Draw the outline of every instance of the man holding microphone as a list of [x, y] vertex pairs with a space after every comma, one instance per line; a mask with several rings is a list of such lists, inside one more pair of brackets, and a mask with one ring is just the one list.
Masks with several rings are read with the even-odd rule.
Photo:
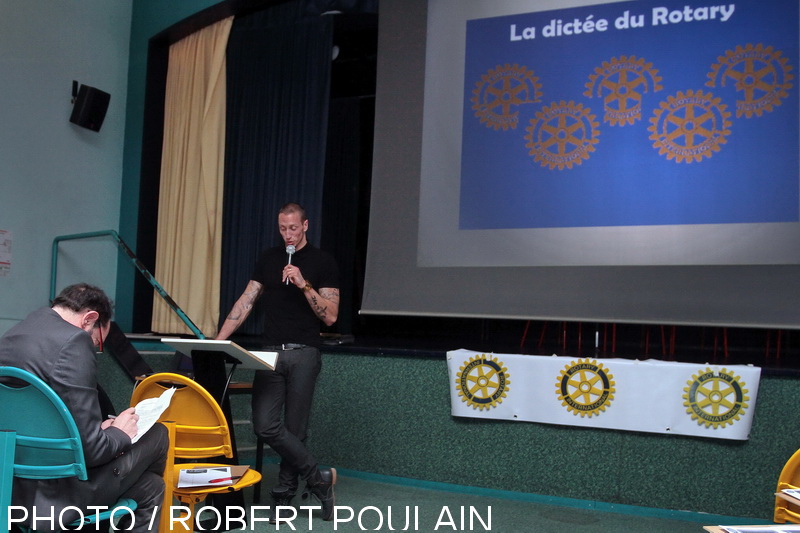
[[296, 494], [300, 478], [304, 479], [310, 492], [321, 501], [323, 520], [331, 520], [335, 503], [334, 486], [336, 482], [336, 471], [332, 468], [320, 468], [316, 460], [306, 447], [305, 442], [316, 380], [321, 368], [320, 324], [331, 325], [338, 319], [339, 296], [338, 268], [333, 257], [310, 244], [307, 239], [308, 221], [304, 209], [297, 203], [288, 203], [279, 210], [277, 226], [285, 245], [268, 249], [261, 254], [247, 287], [234, 305], [221, 327], [217, 340], [228, 339], [248, 317], [258, 299], [263, 296], [266, 313], [263, 350], [279, 352], [278, 362], [274, 371], [257, 371], [253, 385], [252, 407], [255, 432], [281, 457], [278, 485], [270, 491], [276, 506], [288, 505]]

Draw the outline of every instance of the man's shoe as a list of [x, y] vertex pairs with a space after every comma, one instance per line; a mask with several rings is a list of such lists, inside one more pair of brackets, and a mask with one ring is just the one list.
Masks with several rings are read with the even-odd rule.
[[286, 519], [292, 519], [294, 515], [290, 510], [280, 508], [291, 506], [291, 501], [295, 495], [294, 492], [289, 489], [284, 489], [278, 488], [271, 491], [271, 496], [273, 500], [273, 506], [270, 514], [268, 518], [268, 522], [273, 524], [277, 523], [277, 518]]
[[322, 508], [322, 519], [328, 521], [332, 519], [335, 505], [335, 496], [334, 487], [337, 475], [335, 468], [320, 468], [308, 481], [308, 490], [320, 501]]

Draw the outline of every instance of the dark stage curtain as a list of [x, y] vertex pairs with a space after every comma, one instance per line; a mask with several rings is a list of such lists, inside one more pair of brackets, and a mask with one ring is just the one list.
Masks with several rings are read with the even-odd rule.
[[340, 281], [341, 295], [338, 320], [334, 331], [343, 334], [352, 334], [359, 318], [357, 311], [362, 296], [369, 217], [369, 205], [372, 152], [372, 135], [374, 124], [374, 97], [332, 98], [330, 106], [325, 186], [324, 191], [325, 204], [322, 214], [322, 246], [333, 253], [340, 269]]
[[[277, 210], [287, 201], [297, 201], [305, 207], [309, 218], [309, 241], [320, 246], [326, 138], [328, 116], [333, 18], [309, 13], [299, 1], [275, 6], [237, 19], [232, 27], [227, 54], [227, 109], [224, 202], [223, 254], [220, 305], [222, 322], [247, 284], [260, 250], [282, 244], [277, 228]], [[258, 335], [264, 325], [257, 310], [236, 334]]]

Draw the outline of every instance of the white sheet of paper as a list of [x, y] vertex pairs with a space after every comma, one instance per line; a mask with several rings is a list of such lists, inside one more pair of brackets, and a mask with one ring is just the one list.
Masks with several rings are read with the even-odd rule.
[[179, 488], [188, 487], [204, 486], [225, 485], [229, 485], [233, 484], [232, 476], [230, 467], [217, 467], [213, 468], [191, 469], [181, 469], [179, 473], [179, 477], [177, 485]]
[[278, 352], [270, 351], [250, 351], [250, 353], [259, 359], [263, 361], [269, 365], [273, 368], [277, 365]]
[[168, 407], [176, 389], [171, 388], [164, 391], [159, 397], [144, 399], [135, 406], [135, 412], [139, 417], [136, 436], [132, 439], [132, 443], [136, 443], [158, 420], [161, 415]]

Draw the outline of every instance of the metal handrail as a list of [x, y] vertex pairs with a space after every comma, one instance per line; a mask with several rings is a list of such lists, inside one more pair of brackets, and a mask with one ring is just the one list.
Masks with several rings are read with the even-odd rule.
[[106, 236], [112, 237], [138, 270], [167, 304], [178, 316], [191, 331], [200, 339], [206, 338], [202, 332], [178, 305], [135, 255], [134, 253], [121, 238], [117, 232], [113, 230], [100, 231], [60, 236], [54, 238], [52, 252], [51, 279], [50, 299], [55, 299], [56, 293], [57, 263], [58, 257], [58, 246], [61, 241], [82, 239]]

